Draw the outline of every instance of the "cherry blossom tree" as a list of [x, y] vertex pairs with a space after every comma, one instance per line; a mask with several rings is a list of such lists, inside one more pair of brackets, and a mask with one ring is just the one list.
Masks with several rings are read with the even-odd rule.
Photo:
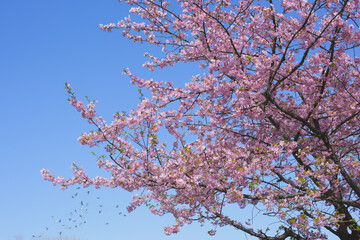
[[[43, 178], [63, 187], [75, 184], [99, 187], [119, 187], [128, 191], [142, 190], [142, 194], [134, 197], [127, 210], [131, 211], [144, 204], [156, 215], [172, 214], [176, 221], [174, 225], [165, 228], [165, 234], [177, 233], [184, 224], [209, 222], [217, 226], [231, 226], [259, 239], [279, 240], [284, 239], [327, 239], [324, 229], [343, 240], [360, 240], [360, 149], [360, 58], [356, 56], [360, 41], [360, 9], [358, 0], [244, 0], [240, 1], [224, 0], [126, 0], [132, 7], [129, 16], [118, 22], [99, 26], [106, 31], [121, 30], [124, 36], [136, 42], [152, 44], [162, 48], [161, 56], [146, 54], [148, 61], [143, 66], [153, 71], [159, 68], [171, 67], [180, 62], [197, 62], [203, 72], [191, 78], [181, 88], [170, 81], [147, 80], [133, 74], [127, 68], [124, 72], [135, 86], [149, 90], [149, 98], [143, 96], [138, 108], [128, 113], [116, 113], [111, 123], [106, 123], [95, 111], [95, 102], [84, 103], [78, 100], [69, 84], [65, 85], [71, 97], [70, 102], [95, 129], [79, 137], [79, 143], [93, 147], [104, 147], [109, 155], [98, 159], [98, 166], [111, 174], [110, 178], [100, 177], [90, 178], [81, 167], [73, 166], [74, 176], [69, 179], [52, 175], [49, 170], [42, 169]], [[245, 212], [247, 207], [254, 207], [278, 224], [272, 229], [258, 229], [243, 215], [233, 216], [225, 210], [228, 206]], [[215, 228], [209, 234], [216, 234]], [[141, 21], [136, 23], [131, 17]]]

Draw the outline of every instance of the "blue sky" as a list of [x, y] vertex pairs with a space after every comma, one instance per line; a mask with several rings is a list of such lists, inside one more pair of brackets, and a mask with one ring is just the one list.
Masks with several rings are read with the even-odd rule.
[[[173, 222], [170, 217], [160, 217], [152, 215], [144, 207], [124, 217], [119, 215], [131, 199], [131, 194], [118, 189], [93, 190], [93, 188], [76, 190], [76, 187], [63, 191], [42, 180], [40, 170], [45, 167], [56, 174], [71, 177], [71, 163], [75, 161], [79, 165], [83, 165], [93, 177], [102, 173], [96, 168], [96, 159], [90, 152], [94, 150], [79, 144], [76, 139], [91, 128], [68, 103], [64, 83], [69, 81], [80, 98], [88, 97], [99, 100], [98, 110], [109, 122], [114, 112], [134, 108], [139, 103], [137, 88], [131, 85], [128, 78], [120, 73], [124, 68], [129, 67], [133, 72], [145, 77], [152, 77], [163, 80], [182, 77], [186, 80], [191, 76], [191, 70], [185, 77], [181, 66], [177, 73], [170, 69], [155, 73], [144, 70], [141, 66], [145, 59], [142, 53], [154, 50], [145, 45], [135, 44], [121, 37], [120, 32], [108, 33], [101, 31], [97, 25], [119, 20], [128, 14], [128, 8], [126, 4], [119, 3], [115, 0], [60, 0], [37, 0], [33, 1], [17, 0], [3, 0], [0, 9], [0, 21], [2, 26], [0, 42], [0, 53], [1, 113], [0, 123], [2, 127], [0, 185], [2, 193], [0, 199], [0, 239], [37, 239], [31, 236], [43, 236], [39, 239], [56, 238], [61, 231], [63, 236], [75, 236], [82, 240], [148, 239], [211, 239], [207, 233], [210, 227], [201, 228], [197, 225], [184, 228], [181, 233], [168, 237], [163, 234], [163, 227]], [[240, 232], [228, 228], [212, 239], [238, 239]], [[81, 202], [89, 203], [87, 215], [83, 218], [75, 217], [74, 210], [81, 211]], [[75, 227], [80, 220], [88, 222], [76, 228]], [[69, 218], [76, 221], [69, 224]], [[72, 230], [65, 227], [72, 226]], [[77, 196], [72, 198], [77, 191]]]
[[[0, 120], [2, 136], [0, 140], [1, 160], [0, 186], [2, 193], [0, 199], [0, 239], [57, 239], [61, 231], [62, 236], [75, 237], [82, 240], [124, 240], [149, 239], [160, 240], [199, 239], [203, 240], [236, 239], [246, 239], [244, 234], [231, 228], [219, 228], [216, 237], [210, 237], [207, 233], [211, 226], [200, 228], [198, 224], [186, 227], [178, 234], [170, 236], [163, 235], [163, 227], [172, 223], [172, 218], [152, 215], [143, 207], [125, 217], [119, 214], [131, 199], [131, 194], [119, 189], [78, 189], [74, 187], [64, 191], [42, 180], [40, 173], [41, 168], [49, 168], [53, 174], [72, 177], [71, 162], [81, 165], [93, 176], [101, 174], [96, 165], [96, 159], [90, 152], [94, 150], [79, 144], [76, 139], [84, 132], [92, 129], [68, 103], [64, 84], [69, 81], [79, 98], [88, 96], [99, 101], [97, 109], [109, 122], [114, 112], [135, 108], [139, 102], [137, 88], [131, 85], [128, 78], [120, 73], [127, 66], [135, 73], [143, 77], [153, 77], [157, 80], [172, 80], [184, 82], [199, 71], [194, 66], [186, 67], [182, 65], [175, 70], [171, 69], [153, 73], [143, 69], [141, 65], [145, 60], [142, 53], [158, 51], [146, 45], [135, 44], [121, 37], [120, 32], [108, 33], [101, 31], [97, 25], [118, 21], [128, 14], [128, 5], [112, 0], [37, 0], [33, 1], [17, 0], [2, 0], [0, 11], [1, 34], [0, 43], [0, 51], [1, 115]], [[84, 221], [87, 223], [80, 226], [76, 225]], [[82, 218], [78, 214], [87, 215]]]

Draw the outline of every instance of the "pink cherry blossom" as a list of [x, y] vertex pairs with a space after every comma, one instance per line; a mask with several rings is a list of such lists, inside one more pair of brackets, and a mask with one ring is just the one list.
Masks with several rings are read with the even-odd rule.
[[[216, 227], [231, 226], [259, 239], [327, 239], [324, 229], [343, 240], [360, 239], [360, 136], [360, 59], [357, 55], [360, 44], [360, 12], [358, 0], [282, 0], [278, 1], [182, 0], [175, 1], [151, 0], [126, 0], [132, 7], [128, 16], [116, 23], [99, 25], [105, 31], [121, 30], [124, 36], [134, 41], [156, 45], [162, 48], [163, 55], [158, 57], [146, 52], [147, 62], [142, 65], [152, 71], [173, 66], [180, 62], [197, 62], [203, 73], [188, 79], [179, 87], [170, 81], [161, 82], [136, 76], [127, 68], [124, 72], [135, 86], [149, 90], [150, 96], [144, 97], [139, 105], [128, 114], [115, 113], [113, 121], [107, 124], [95, 111], [95, 102], [82, 103], [67, 83], [66, 88], [70, 96], [70, 103], [97, 130], [81, 135], [78, 140], [81, 144], [93, 147], [104, 147], [108, 154], [108, 158], [99, 158], [98, 165], [112, 176], [89, 178], [82, 167], [73, 166], [74, 176], [68, 179], [51, 175], [49, 170], [40, 170], [43, 178], [62, 188], [75, 184], [99, 187], [119, 187], [128, 191], [143, 190], [141, 196], [135, 196], [127, 210], [132, 211], [144, 204], [155, 215], [171, 214], [176, 221], [173, 225], [165, 227], [165, 234], [177, 233], [184, 224], [209, 222]], [[258, 216], [265, 215], [278, 224], [269, 225], [269, 233], [264, 226], [253, 224], [257, 220], [245, 215], [248, 207], [259, 209]], [[230, 206], [236, 207], [245, 214], [235, 217], [226, 210]], [[214, 235], [217, 230], [209, 230], [209, 234]], [[163, 137], [164, 130], [169, 136]], [[141, 18], [142, 22], [132, 21]]]

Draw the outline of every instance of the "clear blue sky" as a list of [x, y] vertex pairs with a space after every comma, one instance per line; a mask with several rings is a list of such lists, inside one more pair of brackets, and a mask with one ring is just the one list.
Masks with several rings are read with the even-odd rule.
[[[93, 177], [104, 172], [97, 170], [96, 159], [91, 153], [94, 149], [82, 146], [76, 140], [82, 133], [92, 129], [68, 103], [64, 83], [69, 81], [80, 98], [86, 96], [99, 100], [98, 110], [109, 122], [114, 112], [134, 108], [138, 103], [137, 88], [130, 84], [127, 77], [121, 74], [122, 69], [128, 67], [135, 73], [144, 77], [153, 77], [159, 80], [168, 80], [187, 81], [191, 75], [196, 73], [198, 69], [181, 66], [175, 71], [171, 69], [153, 73], [144, 70], [141, 66], [145, 59], [142, 53], [156, 51], [147, 45], [137, 45], [121, 37], [120, 32], [106, 33], [99, 29], [98, 24], [116, 22], [128, 14], [128, 5], [112, 0], [33, 0], [2, 0], [0, 10], [1, 35], [0, 40], [0, 64], [1, 102], [0, 122], [2, 136], [0, 140], [1, 158], [0, 191], [0, 240], [27, 239], [37, 239], [31, 236], [43, 236], [39, 239], [56, 239], [61, 231], [63, 236], [76, 237], [82, 240], [135, 240], [139, 239], [158, 240], [195, 240], [246, 239], [244, 234], [231, 228], [219, 228], [216, 237], [210, 237], [207, 233], [211, 226], [201, 228], [197, 225], [186, 227], [178, 234], [170, 236], [163, 235], [163, 227], [172, 223], [172, 218], [151, 215], [144, 207], [124, 217], [117, 213], [123, 212], [132, 195], [119, 189], [96, 190], [92, 188], [76, 190], [76, 187], [63, 191], [42, 180], [40, 170], [45, 167], [56, 174], [68, 177], [72, 177], [71, 163], [75, 161], [79, 165], [83, 165]], [[78, 214], [82, 214], [85, 209], [89, 209], [87, 215], [82, 219]], [[80, 220], [87, 223], [74, 228]]]

